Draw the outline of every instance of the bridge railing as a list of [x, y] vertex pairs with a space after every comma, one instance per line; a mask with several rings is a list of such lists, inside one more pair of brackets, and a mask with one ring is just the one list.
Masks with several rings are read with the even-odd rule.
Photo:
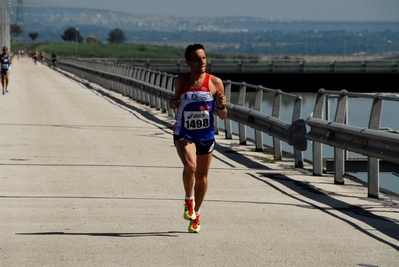
[[[305, 139], [306, 129], [304, 122], [301, 118], [302, 110], [302, 97], [294, 94], [290, 94], [282, 91], [244, 83], [233, 82], [229, 80], [225, 82], [225, 92], [228, 102], [231, 102], [231, 90], [239, 92], [237, 105], [228, 105], [229, 110], [227, 119], [225, 122], [226, 138], [232, 138], [232, 129], [231, 120], [238, 122], [238, 131], [239, 141], [241, 145], [246, 145], [247, 138], [246, 125], [255, 129], [255, 151], [263, 151], [263, 131], [273, 137], [273, 144], [272, 148], [274, 157], [278, 158], [282, 158], [282, 141], [283, 141], [294, 147], [294, 153], [295, 167], [303, 167], [303, 153], [307, 148], [307, 140]], [[280, 117], [282, 110], [282, 97], [293, 99], [294, 106], [290, 122], [281, 121]], [[271, 94], [273, 99], [272, 106], [272, 111], [270, 116], [262, 113], [263, 95], [266, 93]], [[249, 103], [252, 109], [244, 107], [246, 101], [247, 89], [255, 92], [254, 103]]]
[[[301, 119], [302, 111], [302, 98], [296, 95], [286, 93], [281, 91], [248, 84], [229, 81], [224, 81], [227, 100], [228, 116], [224, 122], [226, 138], [232, 138], [233, 133], [231, 123], [233, 121], [238, 123], [238, 133], [240, 144], [245, 144], [248, 139], [245, 126], [255, 129], [255, 141], [256, 150], [261, 151], [263, 147], [262, 133], [273, 136], [273, 149], [275, 156], [279, 157], [281, 153], [281, 141], [288, 143], [294, 148], [295, 167], [303, 167], [303, 157], [302, 152], [306, 150], [308, 140], [313, 141], [313, 175], [322, 175], [323, 168], [322, 143], [334, 147], [334, 183], [343, 183], [345, 155], [345, 151], [352, 151], [368, 157], [368, 196], [379, 198], [379, 160], [389, 161], [399, 167], [399, 135], [394, 131], [390, 132], [380, 128], [380, 123], [383, 101], [399, 101], [399, 97], [391, 94], [375, 94], [353, 93], [345, 91], [327, 91], [322, 89], [318, 92], [312, 117], [306, 119], [306, 124], [312, 129], [307, 133], [305, 121]], [[88, 60], [79, 60], [65, 59], [58, 63], [61, 68], [78, 76], [101, 85], [106, 88], [119, 92], [141, 103], [166, 112], [171, 116], [175, 116], [175, 111], [169, 108], [168, 102], [174, 95], [173, 83], [176, 76], [162, 72], [123, 64], [105, 63]], [[348, 112], [348, 97], [360, 97], [373, 99], [368, 128], [346, 125]], [[288, 97], [294, 99], [294, 107], [291, 121], [287, 122], [280, 119], [282, 97]], [[338, 102], [334, 121], [330, 121], [328, 117], [323, 120], [323, 114], [328, 106], [324, 104], [329, 97], [338, 97]], [[273, 94], [272, 115], [262, 114], [262, 97], [264, 93]], [[255, 92], [254, 103], [251, 103], [252, 109], [244, 105], [247, 88]], [[239, 96], [236, 104], [231, 104], [231, 93], [234, 87], [238, 87]], [[219, 121], [215, 120], [216, 131], [219, 132]]]
[[[210, 72], [239, 72], [243, 73], [248, 72], [252, 73], [261, 72], [293, 72], [304, 73], [321, 72], [325, 73], [332, 72], [336, 73], [341, 72], [352, 72], [394, 73], [399, 72], [399, 59], [371, 60], [345, 61], [312, 61], [308, 62], [304, 60], [271, 60], [247, 59], [208, 59], [207, 67]], [[100, 62], [108, 62], [129, 65], [166, 72], [174, 73], [186, 71], [186, 64], [184, 60], [178, 59], [151, 59], [125, 58], [121, 59], [111, 58], [106, 59], [102, 58], [94, 59]]]
[[[344, 184], [345, 164], [346, 156], [345, 151], [352, 151], [367, 156], [368, 188], [368, 193], [369, 197], [378, 198], [379, 192], [379, 187], [380, 159], [395, 164], [399, 164], [399, 134], [395, 131], [388, 131], [380, 126], [383, 103], [385, 101], [394, 101], [399, 102], [399, 96], [391, 94], [352, 93], [345, 90], [340, 91], [328, 91], [321, 88], [317, 95], [314, 109], [312, 117], [306, 119], [306, 124], [312, 128], [306, 135], [308, 139], [313, 141], [313, 173], [316, 175], [322, 175], [322, 148], [321, 144], [326, 144], [334, 147], [334, 182], [338, 184]], [[368, 98], [373, 100], [369, 114], [368, 127], [360, 127], [347, 125], [348, 111], [348, 98]], [[338, 97], [338, 101], [334, 120], [324, 119], [323, 114], [325, 107], [326, 99], [330, 96], [334, 96]]]

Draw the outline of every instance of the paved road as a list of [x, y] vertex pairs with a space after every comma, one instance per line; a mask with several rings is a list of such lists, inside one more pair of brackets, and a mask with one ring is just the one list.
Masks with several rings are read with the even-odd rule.
[[225, 140], [219, 135], [210, 174], [210, 186], [202, 212], [202, 231], [198, 234], [187, 233], [188, 223], [182, 218], [184, 194], [181, 179], [181, 166], [171, 141], [171, 118], [120, 95], [91, 84], [78, 82], [70, 76], [40, 64], [35, 65], [26, 58], [14, 61], [9, 94], [0, 97], [0, 210], [0, 265], [9, 267], [38, 266], [397, 266], [399, 257], [399, 211], [397, 199], [385, 194], [380, 200], [366, 199], [366, 188], [348, 178], [345, 185], [334, 185], [332, 176], [313, 177], [308, 170], [294, 169], [292, 161], [288, 159], [277, 163], [266, 163], [267, 154], [254, 153], [251, 146], [237, 146], [238, 140]]

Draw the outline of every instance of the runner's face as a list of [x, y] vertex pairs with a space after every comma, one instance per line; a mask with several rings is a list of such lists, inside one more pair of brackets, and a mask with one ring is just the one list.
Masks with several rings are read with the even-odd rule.
[[191, 71], [194, 73], [205, 73], [206, 65], [206, 55], [204, 50], [202, 49], [198, 49], [200, 50], [193, 51], [191, 56], [191, 60], [187, 62], [190, 67]]

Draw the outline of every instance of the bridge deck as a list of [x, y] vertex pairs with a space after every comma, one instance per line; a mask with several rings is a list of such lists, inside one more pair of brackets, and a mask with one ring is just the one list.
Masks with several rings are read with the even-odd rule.
[[171, 119], [164, 114], [96, 85], [78, 82], [68, 75], [39, 64], [35, 66], [29, 59], [14, 60], [11, 78], [10, 93], [0, 96], [0, 146], [2, 150], [0, 157], [0, 227], [0, 266], [237, 266], [397, 266], [399, 246], [399, 211], [397, 198], [384, 194], [380, 200], [367, 199], [366, 187], [348, 179], [345, 185], [334, 185], [332, 176], [313, 177], [308, 169], [294, 169], [290, 159], [272, 164], [263, 159], [268, 155], [253, 152], [251, 146], [237, 146], [238, 140], [225, 140], [220, 135], [209, 175], [210, 185], [202, 211], [202, 231], [198, 234], [187, 234], [187, 222], [182, 218], [183, 204], [182, 170], [171, 140]]

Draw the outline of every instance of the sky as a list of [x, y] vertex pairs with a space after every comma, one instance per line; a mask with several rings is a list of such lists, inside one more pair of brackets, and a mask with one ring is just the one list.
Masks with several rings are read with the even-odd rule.
[[[185, 17], [205, 17], [232, 16], [247, 16], [258, 17], [273, 20], [306, 20], [329, 21], [399, 21], [399, 0], [66, 0], [25, 0], [23, 5], [44, 6], [90, 8], [101, 9], [124, 12], [133, 14], [178, 16]], [[15, 4], [18, 0], [11, 0]]]

